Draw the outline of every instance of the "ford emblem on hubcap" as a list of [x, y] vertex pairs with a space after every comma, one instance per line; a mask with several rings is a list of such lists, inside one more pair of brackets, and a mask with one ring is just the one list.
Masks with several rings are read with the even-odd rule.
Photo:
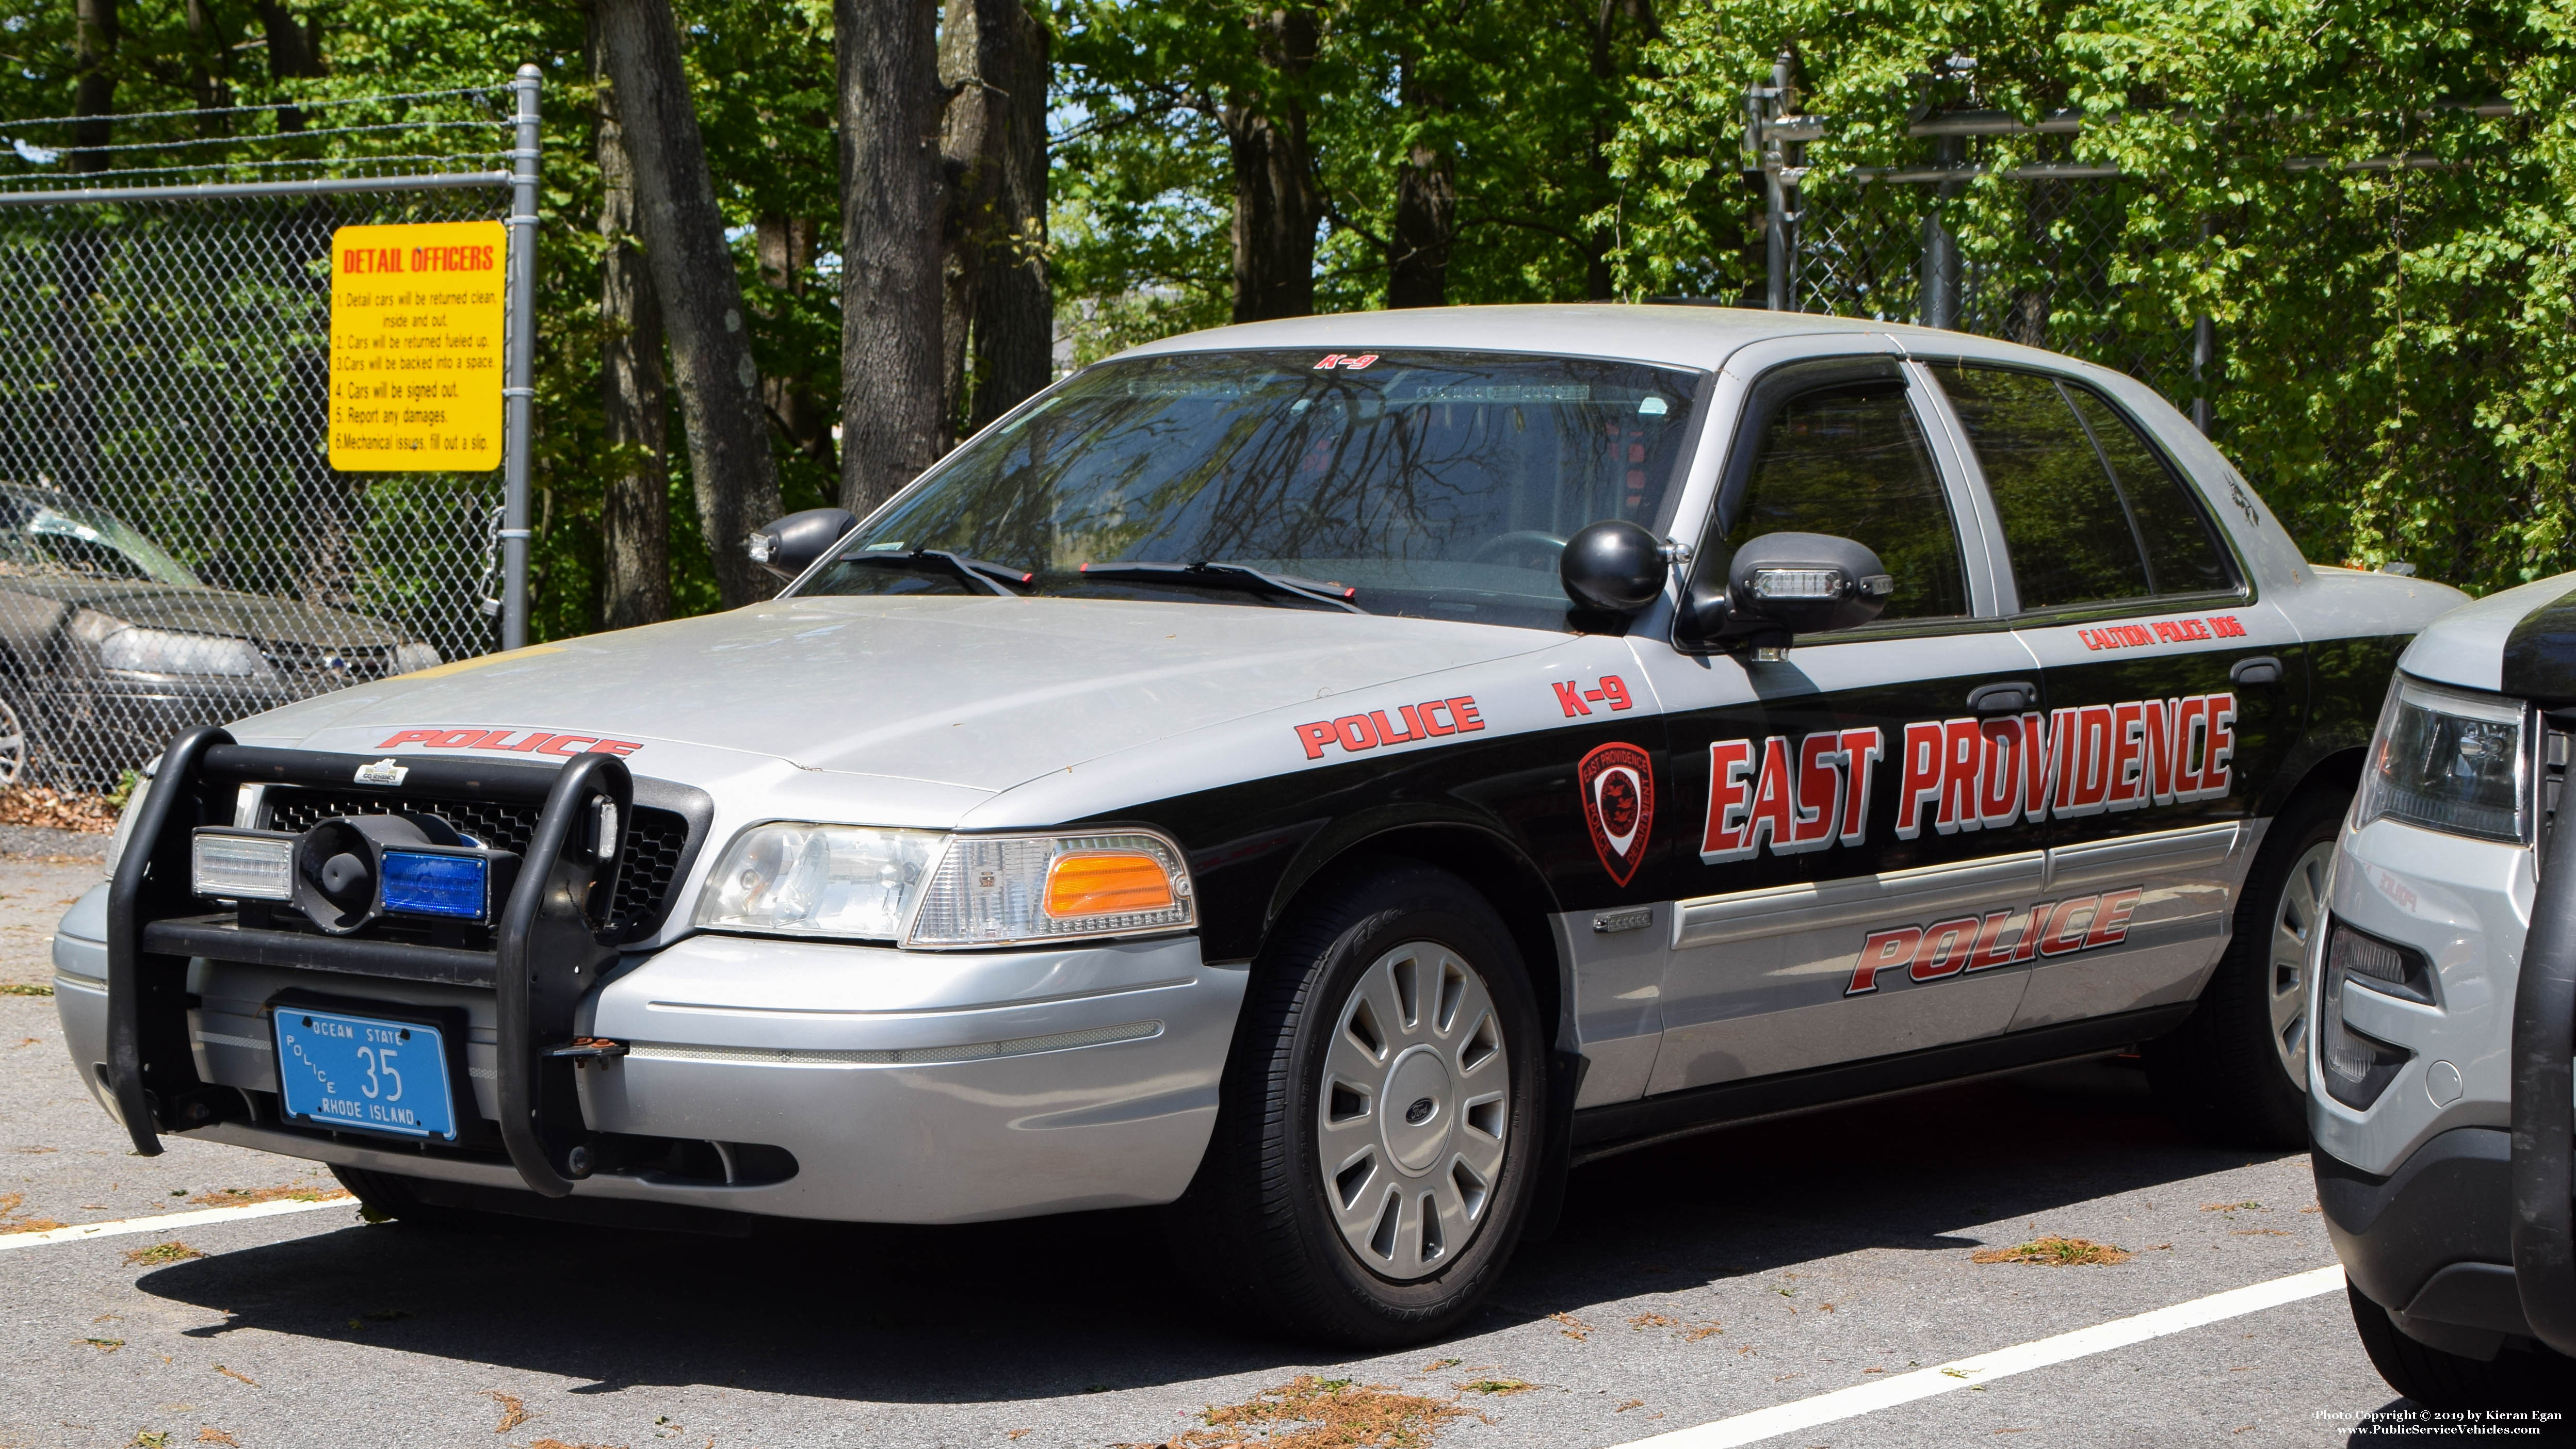
[[1434, 1098], [1424, 1097], [1412, 1103], [1405, 1112], [1405, 1119], [1408, 1124], [1418, 1126], [1428, 1121], [1436, 1109]]

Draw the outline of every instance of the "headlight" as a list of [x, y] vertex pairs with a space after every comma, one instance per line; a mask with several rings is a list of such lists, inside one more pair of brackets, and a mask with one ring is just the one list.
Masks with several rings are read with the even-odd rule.
[[73, 620], [73, 633], [95, 645], [101, 666], [110, 670], [148, 674], [247, 677], [269, 677], [272, 672], [269, 663], [249, 641], [234, 637], [143, 628], [95, 611], [84, 611]]
[[1190, 880], [1176, 848], [1158, 836], [1123, 833], [1013, 837], [956, 835], [925, 894], [906, 944], [921, 947], [985, 946], [1188, 928], [1196, 922]]
[[2526, 840], [2527, 770], [2523, 745], [2524, 709], [2518, 702], [2438, 688], [2401, 677], [2393, 684], [2377, 728], [2360, 785], [2354, 818], [2357, 827], [2384, 817], [2451, 834], [2511, 842]]
[[895, 940], [940, 847], [937, 833], [804, 823], [771, 823], [750, 828], [736, 837], [702, 894], [696, 919], [699, 927], [819, 937]]
[[435, 667], [443, 662], [436, 647], [423, 642], [411, 642], [399, 645], [394, 652], [393, 658], [395, 674], [407, 674]]
[[105, 878], [112, 881], [122, 855], [127, 847], [153, 782], [153, 775], [160, 763], [159, 756], [145, 765], [118, 818], [105, 852]]
[[1189, 878], [1175, 846], [1157, 836], [1129, 832], [1027, 836], [947, 836], [926, 832], [776, 821], [750, 828], [735, 839], [702, 893], [695, 921], [702, 928], [827, 938], [896, 941], [911, 947], [984, 947], [1189, 928], [1196, 922]]

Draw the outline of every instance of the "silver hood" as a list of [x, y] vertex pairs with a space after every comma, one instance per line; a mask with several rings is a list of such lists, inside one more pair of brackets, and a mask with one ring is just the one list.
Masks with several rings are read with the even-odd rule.
[[698, 783], [733, 772], [709, 753], [764, 757], [806, 772], [858, 774], [991, 793], [1116, 752], [1346, 691], [1564, 645], [1568, 637], [1525, 629], [1244, 605], [920, 596], [793, 598], [705, 617], [548, 644], [343, 690], [268, 713], [234, 727], [242, 741], [387, 755], [471, 753], [396, 737], [425, 729], [554, 731], [633, 744], [637, 773]]

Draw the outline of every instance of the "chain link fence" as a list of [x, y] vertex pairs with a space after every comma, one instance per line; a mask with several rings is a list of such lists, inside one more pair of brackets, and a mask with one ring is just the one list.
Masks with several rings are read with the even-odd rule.
[[515, 87], [116, 119], [116, 146], [72, 148], [73, 118], [1, 122], [0, 269], [0, 782], [107, 788], [190, 725], [224, 722], [325, 691], [491, 650], [502, 639], [504, 474], [336, 472], [330, 465], [331, 237], [347, 225], [510, 219], [518, 127]]

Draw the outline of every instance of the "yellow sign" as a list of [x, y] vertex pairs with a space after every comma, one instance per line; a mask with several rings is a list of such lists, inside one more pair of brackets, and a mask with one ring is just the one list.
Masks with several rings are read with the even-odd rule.
[[332, 468], [346, 471], [485, 471], [502, 463], [506, 229], [500, 221], [342, 227], [332, 240], [331, 409], [329, 450]]

